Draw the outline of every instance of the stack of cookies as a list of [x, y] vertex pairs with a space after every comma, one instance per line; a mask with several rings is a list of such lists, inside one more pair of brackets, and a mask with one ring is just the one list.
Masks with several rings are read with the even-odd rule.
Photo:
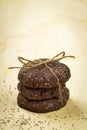
[[[22, 67], [19, 72], [18, 77], [19, 82], [18, 85], [19, 95], [18, 93], [17, 101], [18, 105], [23, 108], [33, 112], [44, 113], [52, 111], [57, 110], [65, 106], [69, 97], [69, 91], [67, 87], [66, 89], [66, 81], [68, 81], [71, 75], [70, 73], [70, 69], [64, 64], [57, 61], [58, 60], [54, 60], [47, 63], [47, 64], [49, 67], [54, 73], [59, 80], [60, 81], [61, 89], [60, 91], [59, 85], [57, 80], [51, 71], [43, 64], [40, 65], [33, 68]], [[60, 96], [60, 92], [61, 90], [61, 94]], [[29, 64], [28, 62], [27, 65]]]

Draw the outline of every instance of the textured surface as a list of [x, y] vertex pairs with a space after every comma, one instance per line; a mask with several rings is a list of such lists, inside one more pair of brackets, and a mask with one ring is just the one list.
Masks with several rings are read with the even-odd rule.
[[[18, 89], [23, 96], [31, 100], [39, 100], [50, 99], [55, 97], [59, 98], [59, 92], [58, 87], [49, 89], [34, 89], [27, 87], [24, 86], [19, 83], [18, 85]], [[65, 94], [69, 95], [68, 92], [69, 94], [69, 90], [64, 86], [66, 85], [63, 85], [61, 91], [62, 89], [62, 95], [67, 95]]]
[[[39, 66], [35, 68], [30, 69], [22, 68], [19, 73], [18, 78], [22, 84], [28, 87], [29, 86], [32, 88], [51, 88], [56, 87], [58, 86], [57, 81], [53, 74], [52, 73], [48, 68], [43, 65], [42, 65], [40, 66]], [[64, 83], [69, 79], [71, 75], [70, 73], [70, 69], [64, 64], [57, 61], [52, 61], [46, 64], [52, 69], [52, 70], [56, 75], [60, 81], [60, 82]]]
[[57, 98], [47, 100], [41, 101], [32, 101], [25, 98], [20, 94], [18, 96], [17, 102], [19, 106], [33, 112], [42, 113], [54, 111], [59, 109], [65, 106], [69, 97], [69, 93], [68, 93], [64, 95], [63, 95], [62, 99], [63, 97], [63, 106], [61, 105], [61, 101]]

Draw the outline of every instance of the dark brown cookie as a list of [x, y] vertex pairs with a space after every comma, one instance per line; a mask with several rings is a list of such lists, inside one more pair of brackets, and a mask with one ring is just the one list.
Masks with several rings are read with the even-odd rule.
[[38, 101], [32, 101], [25, 98], [19, 93], [17, 98], [17, 102], [19, 106], [30, 111], [38, 113], [44, 113], [54, 111], [59, 109], [65, 106], [67, 102], [67, 99], [64, 95], [63, 100], [63, 105], [61, 105], [61, 101], [57, 98], [52, 99], [48, 100]]
[[[20, 91], [21, 95], [22, 95], [26, 98], [30, 100], [43, 100], [55, 98], [58, 97], [56, 98], [61, 98], [59, 96], [59, 92], [58, 87], [49, 89], [38, 89], [34, 88], [36, 89], [32, 88], [26, 87], [22, 85], [21, 84], [20, 82], [18, 85], [18, 90]], [[69, 90], [64, 86], [66, 85], [62, 85], [62, 89], [61, 87], [62, 91], [62, 95], [67, 95], [67, 99], [69, 96]]]
[[[39, 66], [31, 69], [27, 68], [21, 68], [19, 72], [18, 77], [19, 81], [25, 86], [33, 88], [51, 88], [59, 86], [57, 85], [57, 81], [55, 77], [49, 69], [43, 64]], [[67, 81], [69, 81], [67, 80], [71, 77], [70, 70], [65, 64], [61, 63], [56, 60], [54, 61], [52, 61], [46, 64], [52, 69], [52, 70], [56, 75], [60, 81], [60, 82], [64, 84]]]

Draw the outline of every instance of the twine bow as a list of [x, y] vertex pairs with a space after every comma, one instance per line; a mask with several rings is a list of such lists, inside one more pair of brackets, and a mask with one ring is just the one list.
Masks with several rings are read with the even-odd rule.
[[[46, 66], [47, 63], [52, 61], [55, 60], [59, 61], [65, 58], [75, 58], [75, 57], [70, 55], [66, 56], [64, 51], [63, 51], [59, 53], [50, 59], [45, 59], [44, 61], [42, 60], [41, 59], [32, 61], [24, 58], [22, 57], [18, 57], [18, 60], [24, 65], [23, 68], [31, 68], [39, 66], [43, 64], [45, 64]], [[8, 69], [20, 68], [22, 67], [10, 67]], [[25, 63], [28, 62], [29, 62], [29, 64]]]
[[50, 59], [46, 59], [44, 60], [40, 59], [32, 61], [24, 58], [22, 57], [18, 57], [18, 60], [25, 66], [21, 67], [10, 67], [7, 69], [21, 68], [32, 68], [37, 67], [43, 64], [47, 67], [52, 74], [53, 74], [57, 81], [59, 93], [61, 104], [63, 106], [62, 92], [61, 88], [62, 86], [58, 78], [51, 68], [47, 65], [47, 63], [55, 60], [59, 61], [65, 58], [76, 58], [74, 56], [68, 55], [69, 56], [65, 55], [65, 52], [63, 51], [59, 53]]

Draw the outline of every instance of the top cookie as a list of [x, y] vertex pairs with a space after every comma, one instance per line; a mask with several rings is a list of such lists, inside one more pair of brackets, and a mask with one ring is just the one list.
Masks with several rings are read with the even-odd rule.
[[[20, 81], [22, 85], [24, 85], [28, 87], [37, 88], [51, 88], [59, 86], [57, 85], [57, 81], [56, 79], [50, 70], [43, 64], [41, 65], [36, 67], [29, 69], [31, 68], [24, 68], [22, 67], [19, 72], [18, 76], [18, 80]], [[53, 61], [52, 61], [46, 64], [52, 69], [52, 70], [56, 75], [60, 81], [60, 82], [64, 84], [67, 80], [68, 81], [71, 76], [70, 71], [70, 69], [65, 64], [61, 63], [56, 60], [55, 60]], [[27, 64], [29, 64], [28, 62]]]

